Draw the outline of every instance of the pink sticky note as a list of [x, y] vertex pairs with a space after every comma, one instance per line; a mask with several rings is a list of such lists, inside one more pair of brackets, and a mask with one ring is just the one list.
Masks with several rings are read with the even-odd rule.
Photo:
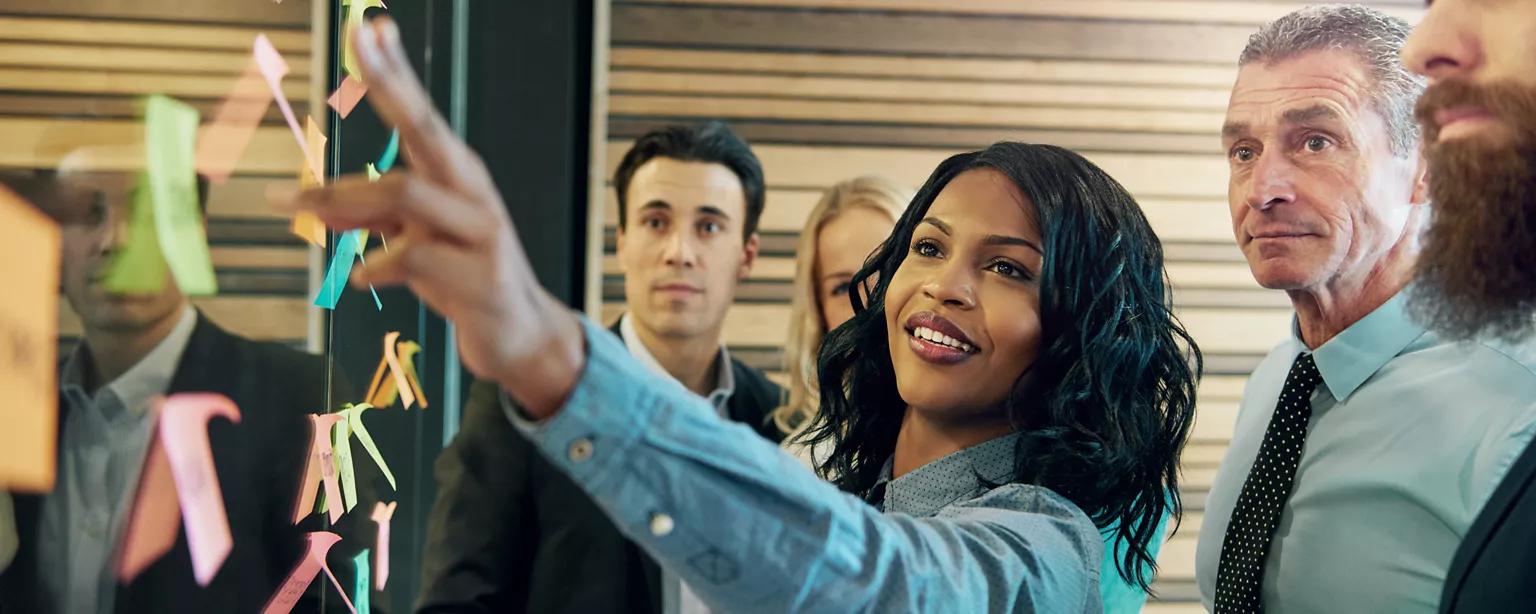
[[212, 417], [221, 416], [237, 424], [240, 420], [239, 410], [231, 400], [221, 395], [208, 393], [172, 395], [164, 401], [159, 419], [159, 436], [174, 478], [194, 570], [194, 575], [200, 586], [207, 586], [219, 570], [232, 548], [232, 539], [208, 437], [207, 424]]
[[161, 558], [173, 548], [179, 534], [178, 523], [180, 513], [176, 488], [169, 459], [158, 434], [152, 438], [128, 520], [121, 547], [116, 559], [116, 574], [122, 582], [129, 583], [153, 563]]
[[368, 87], [349, 74], [341, 83], [338, 88], [327, 100], [329, 106], [337, 111], [341, 118], [345, 119], [364, 96]]
[[216, 184], [223, 184], [233, 172], [239, 159], [253, 136], [273, 99], [272, 89], [264, 82], [259, 66], [253, 61], [237, 81], [232, 91], [215, 113], [211, 121], [201, 129], [197, 142], [196, 159], [197, 171]]
[[383, 591], [389, 575], [389, 547], [391, 518], [398, 502], [383, 503], [377, 502], [371, 518], [377, 523], [379, 531], [375, 548], [377, 555], [376, 568], [376, 590]]
[[181, 519], [186, 531], [195, 577], [201, 586], [206, 586], [218, 572], [232, 548], [232, 539], [207, 434], [207, 423], [213, 416], [222, 416], [233, 422], [240, 422], [239, 409], [227, 398], [218, 394], [196, 393], [154, 399], [152, 403], [156, 424], [117, 565], [118, 577], [127, 583], [173, 548], [178, 535], [177, 520]]
[[328, 532], [312, 532], [307, 535], [308, 543], [306, 552], [277, 591], [270, 599], [262, 611], [263, 614], [285, 614], [289, 613], [320, 571], [324, 571], [338, 591], [350, 611], [356, 614], [355, 608], [326, 562], [328, 551], [341, 539], [338, 535]]
[[327, 415], [310, 415], [312, 435], [303, 481], [294, 512], [293, 522], [298, 523], [313, 512], [319, 482], [323, 479], [332, 523], [339, 520], [344, 508], [338, 485], [331, 441], [332, 426], [345, 418], [340, 413]]
[[254, 57], [259, 70], [265, 79], [299, 145], [308, 157], [309, 148], [291, 107], [281, 89], [281, 80], [289, 71], [287, 64], [264, 34], [259, 34], [254, 45]]

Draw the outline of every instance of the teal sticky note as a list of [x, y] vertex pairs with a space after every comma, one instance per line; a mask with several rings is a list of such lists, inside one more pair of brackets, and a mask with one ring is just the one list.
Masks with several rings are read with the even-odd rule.
[[356, 260], [359, 248], [357, 230], [344, 232], [336, 244], [336, 250], [318, 294], [313, 304], [319, 307], [334, 310], [350, 276], [354, 261]]
[[157, 294], [164, 288], [166, 267], [161, 251], [154, 219], [154, 209], [147, 185], [147, 177], [141, 173], [130, 193], [128, 216], [129, 220], [127, 233], [123, 248], [112, 253], [103, 283], [106, 289], [114, 293], [125, 294]]
[[353, 559], [356, 569], [356, 577], [354, 598], [354, 604], [358, 614], [368, 614], [370, 610], [370, 602], [371, 590], [369, 558], [370, 551], [365, 549]]
[[[359, 247], [357, 253], [359, 260], [366, 266], [366, 260], [364, 256], [364, 252], [366, 247], [368, 233], [365, 229], [358, 238]], [[375, 287], [370, 282], [369, 288], [378, 310], [382, 312], [382, 303], [377, 294]]]
[[148, 97], [145, 114], [146, 163], [149, 195], [153, 202], [154, 222], [161, 251], [180, 289], [187, 295], [216, 295], [217, 286], [198, 200], [196, 176], [196, 142], [199, 125], [199, 115], [196, 108], [159, 94]]
[[374, 166], [379, 173], [385, 173], [390, 170], [398, 157], [399, 141], [399, 131], [394, 129], [391, 139], [379, 160]]

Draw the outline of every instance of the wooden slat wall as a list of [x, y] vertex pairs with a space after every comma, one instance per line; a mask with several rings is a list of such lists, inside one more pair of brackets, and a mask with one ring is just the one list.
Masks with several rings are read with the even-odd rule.
[[[1135, 193], [1165, 245], [1179, 314], [1208, 357], [1193, 442], [1184, 454], [1186, 516], [1181, 529], [1163, 548], [1158, 594], [1147, 612], [1201, 612], [1193, 579], [1194, 553], [1206, 492], [1228, 442], [1247, 375], [1265, 353], [1286, 334], [1291, 312], [1285, 295], [1257, 287], [1232, 239], [1226, 201], [1227, 168], [1219, 145], [1219, 132], [1238, 53], [1255, 28], [1306, 3], [1229, 0], [614, 0], [610, 52], [608, 177], [634, 137], [663, 124], [712, 118], [728, 120], [762, 158], [769, 190], [762, 224], [764, 253], [727, 320], [725, 337], [737, 355], [781, 378], [781, 347], [787, 334], [795, 237], [823, 188], [843, 179], [877, 173], [917, 188], [943, 157], [1007, 138], [1073, 147], [1107, 170]], [[623, 310], [623, 282], [612, 253], [617, 207], [611, 188], [605, 198], [604, 316], [611, 319]], [[1407, 0], [1368, 3], [1416, 22], [1422, 4]]]
[[[15, 0], [0, 8], [0, 136], [0, 169], [52, 168], [76, 146], [120, 145], [123, 157], [103, 164], [124, 169], [140, 168], [141, 123], [137, 110], [144, 94], [163, 93], [195, 106], [207, 121], [250, 61], [252, 45], [258, 33], [265, 33], [286, 59], [291, 70], [282, 87], [301, 120], [308, 111], [311, 88], [310, 1], [228, 3], [205, 0], [190, 2], [159, 0], [125, 3], [84, 0]], [[209, 204], [209, 238], [221, 295], [195, 301], [216, 321], [239, 334], [303, 346], [307, 334], [309, 249], [287, 232], [287, 221], [267, 211], [265, 194], [273, 182], [292, 182], [303, 156], [274, 104], [227, 184], [212, 187]], [[61, 349], [68, 350], [80, 333], [80, 323], [65, 301], [60, 302]]]

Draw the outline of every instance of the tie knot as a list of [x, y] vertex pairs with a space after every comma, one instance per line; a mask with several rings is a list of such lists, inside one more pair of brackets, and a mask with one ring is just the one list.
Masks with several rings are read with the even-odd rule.
[[1303, 391], [1309, 394], [1322, 382], [1321, 374], [1316, 365], [1313, 355], [1309, 353], [1305, 353], [1298, 356], [1294, 362], [1287, 377], [1286, 388]]

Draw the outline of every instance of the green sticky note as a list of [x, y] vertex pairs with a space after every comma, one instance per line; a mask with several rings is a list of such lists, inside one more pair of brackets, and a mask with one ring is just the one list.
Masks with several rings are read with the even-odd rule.
[[370, 614], [370, 598], [371, 594], [369, 557], [370, 551], [365, 549], [356, 556], [353, 561], [356, 568], [354, 594], [355, 609], [358, 614]]
[[395, 479], [376, 445], [372, 439], [361, 418], [364, 410], [374, 408], [365, 402], [343, 410], [351, 430], [357, 437], [374, 461], [379, 467], [393, 489], [397, 488]]
[[355, 507], [357, 500], [354, 466], [350, 446], [350, 429], [348, 420], [343, 420], [336, 423], [333, 428], [333, 458], [341, 485], [341, 491], [346, 510], [350, 512]]
[[166, 268], [157, 235], [153, 204], [148, 187], [147, 175], [141, 173], [132, 190], [129, 201], [129, 221], [126, 239], [122, 249], [113, 253], [103, 282], [106, 289], [119, 294], [157, 294], [164, 288]]
[[357, 68], [355, 55], [350, 41], [355, 29], [364, 24], [364, 14], [366, 9], [374, 7], [385, 8], [381, 0], [347, 0], [343, 2], [350, 5], [346, 25], [346, 37], [343, 43], [343, 66], [347, 73], [361, 79], [361, 74]]
[[195, 154], [199, 115], [195, 108], [163, 95], [153, 95], [148, 99], [145, 118], [146, 158], [149, 197], [153, 200], [153, 215], [162, 254], [182, 292], [191, 295], [216, 295], [217, 287], [198, 201]]
[[381, 177], [381, 175], [372, 163], [368, 163], [366, 166], [367, 175], [370, 181], [378, 181]]

